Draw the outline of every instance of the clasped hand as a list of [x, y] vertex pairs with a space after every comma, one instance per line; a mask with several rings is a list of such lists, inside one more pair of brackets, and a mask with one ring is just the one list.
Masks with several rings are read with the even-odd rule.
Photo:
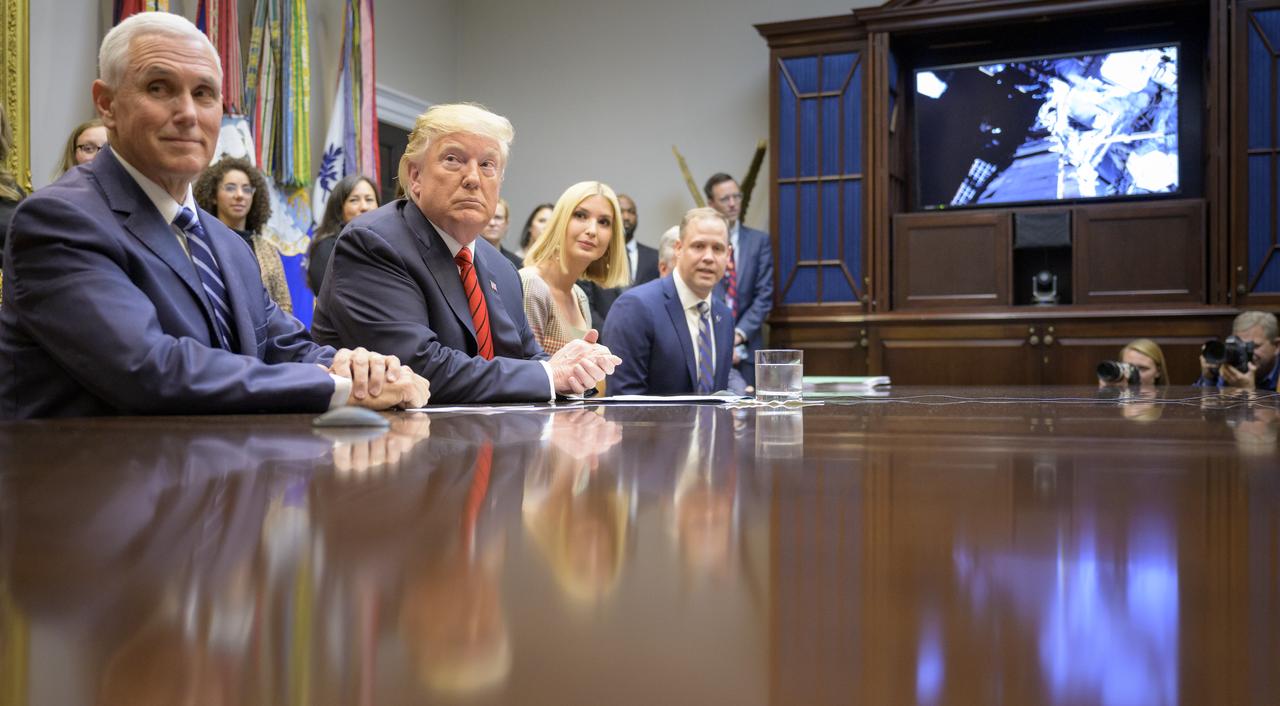
[[401, 363], [396, 356], [379, 354], [359, 347], [353, 350], [343, 349], [338, 350], [328, 371], [335, 375], [351, 379], [352, 387], [347, 404], [378, 410], [392, 408], [409, 408], [425, 406], [430, 396], [429, 382]]
[[616, 367], [622, 363], [621, 358], [612, 354], [607, 347], [597, 343], [599, 335], [595, 329], [591, 329], [582, 338], [571, 341], [553, 355], [549, 361], [556, 393], [578, 395], [593, 387], [608, 375], [613, 373]]

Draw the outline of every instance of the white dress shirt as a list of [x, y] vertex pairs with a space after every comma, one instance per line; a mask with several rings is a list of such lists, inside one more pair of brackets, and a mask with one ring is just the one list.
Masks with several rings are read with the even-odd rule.
[[708, 306], [708, 320], [710, 327], [710, 335], [711, 355], [710, 368], [714, 376], [716, 359], [715, 348], [716, 347], [712, 309], [712, 300], [710, 292], [706, 298], [700, 298], [688, 288], [681, 278], [679, 271], [675, 269], [672, 273], [673, 281], [679, 298], [686, 317], [686, 321], [695, 353], [695, 371], [697, 367], [697, 358], [699, 347], [698, 341], [701, 315], [698, 310], [698, 304], [705, 301]]

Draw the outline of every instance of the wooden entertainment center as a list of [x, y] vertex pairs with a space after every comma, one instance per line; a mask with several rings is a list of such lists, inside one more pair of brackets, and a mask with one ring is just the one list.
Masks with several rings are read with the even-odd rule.
[[[896, 384], [1090, 384], [1098, 361], [1117, 358], [1119, 347], [1135, 337], [1152, 337], [1163, 346], [1174, 384], [1190, 384], [1198, 375], [1197, 353], [1203, 340], [1229, 333], [1231, 319], [1242, 309], [1280, 310], [1280, 111], [1276, 93], [1280, 78], [1280, 0], [1261, 2], [1193, 1], [1181, 2], [996, 0], [983, 2], [907, 0], [840, 16], [756, 26], [770, 47], [771, 145], [771, 230], [775, 252], [775, 306], [771, 319], [771, 346], [804, 348], [807, 373], [833, 375], [888, 374]], [[1076, 38], [1097, 35], [1117, 47], [1168, 41], [1179, 44], [1180, 149], [1184, 150], [1182, 191], [1168, 196], [931, 210], [918, 207], [916, 169], [929, 169], [928, 155], [913, 155], [913, 70], [952, 61], [1040, 55], [1076, 50]], [[1030, 250], [1019, 247], [1017, 233], [1034, 221], [1060, 229], [1065, 247]], [[1058, 304], [1032, 304], [1031, 278], [1041, 269], [1058, 277]]]

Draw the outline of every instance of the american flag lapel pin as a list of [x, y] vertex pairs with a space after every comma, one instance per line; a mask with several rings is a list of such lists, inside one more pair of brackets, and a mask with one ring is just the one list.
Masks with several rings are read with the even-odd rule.
[[490, 280], [490, 286], [492, 291], [497, 292], [498, 288], [496, 284], [493, 280]]

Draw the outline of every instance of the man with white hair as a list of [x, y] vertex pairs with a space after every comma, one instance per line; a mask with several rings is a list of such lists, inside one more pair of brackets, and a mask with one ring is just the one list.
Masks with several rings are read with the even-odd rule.
[[1220, 365], [1208, 363], [1202, 353], [1200, 360], [1202, 374], [1195, 386], [1213, 386], [1252, 390], [1276, 391], [1280, 375], [1280, 326], [1274, 313], [1260, 311], [1244, 311], [1233, 320], [1232, 334], [1242, 342], [1253, 345], [1252, 355], [1247, 362], [1247, 371], [1240, 371], [1234, 365], [1224, 364]]
[[620, 360], [598, 343], [595, 329], [548, 357], [535, 340], [523, 309], [523, 291], [518, 273], [481, 234], [493, 215], [514, 131], [508, 120], [474, 104], [435, 105], [418, 117], [399, 167], [398, 178], [407, 196], [354, 219], [340, 236], [317, 301], [312, 330], [318, 341], [346, 345], [364, 345], [395, 354], [432, 382], [433, 402], [549, 401], [557, 395], [582, 394], [612, 372]]
[[107, 129], [110, 145], [95, 158], [24, 201], [15, 214], [4, 258], [4, 305], [0, 309], [0, 418], [129, 414], [174, 414], [320, 411], [349, 403], [378, 409], [426, 404], [428, 384], [393, 357], [314, 345], [298, 321], [278, 308], [263, 289], [254, 255], [241, 238], [195, 204], [191, 184], [213, 156], [222, 114], [220, 61], [209, 39], [184, 18], [166, 13], [141, 13], [123, 22], [105, 36], [99, 53], [100, 77], [92, 86], [92, 99]]

